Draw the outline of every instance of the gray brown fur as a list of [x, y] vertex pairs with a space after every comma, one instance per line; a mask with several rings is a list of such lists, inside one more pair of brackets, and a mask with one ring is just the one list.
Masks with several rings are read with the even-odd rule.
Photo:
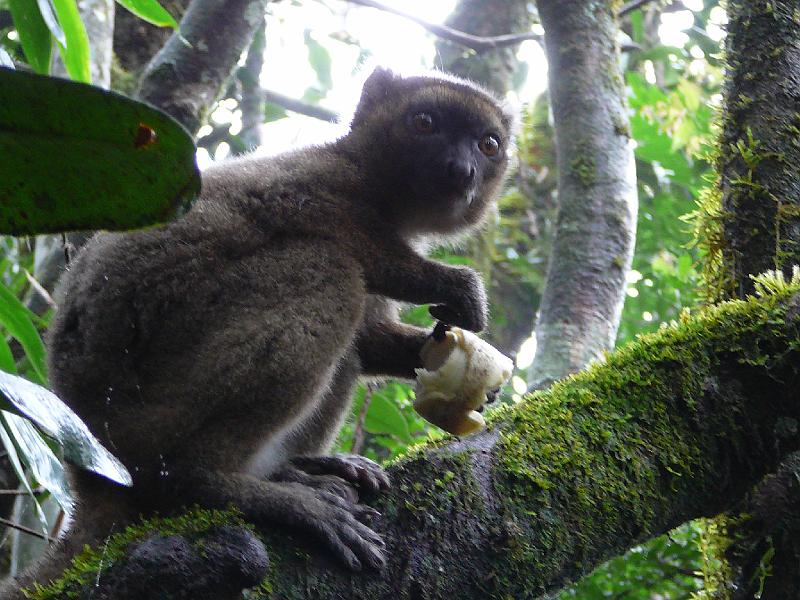
[[[348, 410], [351, 386], [360, 373], [412, 377], [427, 331], [397, 323], [393, 301], [434, 305], [430, 311], [440, 319], [477, 331], [486, 325], [486, 303], [482, 282], [474, 271], [428, 260], [413, 249], [417, 243], [470, 230], [480, 223], [503, 182], [511, 118], [492, 96], [467, 82], [438, 76], [402, 78], [380, 68], [368, 79], [349, 134], [335, 142], [270, 158], [244, 158], [215, 166], [204, 173], [202, 195], [186, 217], [155, 230], [96, 236], [75, 260], [61, 288], [62, 302], [49, 334], [51, 375], [56, 391], [133, 473], [135, 487], [129, 491], [82, 472], [75, 479], [80, 509], [65, 543], [70, 551], [119, 530], [139, 513], [169, 512], [191, 503], [220, 508], [232, 502], [261, 527], [277, 523], [299, 528], [325, 542], [350, 569], [382, 566], [380, 537], [361, 522], [372, 510], [339, 493], [332, 472], [372, 490], [383, 486], [386, 480], [355, 459], [303, 459], [325, 453]], [[415, 132], [408, 119], [419, 110], [434, 114], [440, 128], [435, 135]], [[476, 150], [477, 139], [489, 131], [501, 140], [501, 152], [492, 159]], [[472, 175], [455, 182], [453, 161], [472, 166]], [[41, 570], [37, 579], [47, 579], [63, 566], [56, 561]]]

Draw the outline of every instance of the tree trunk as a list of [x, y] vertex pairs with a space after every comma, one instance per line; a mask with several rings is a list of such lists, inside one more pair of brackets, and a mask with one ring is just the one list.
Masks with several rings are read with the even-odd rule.
[[529, 379], [534, 388], [541, 389], [552, 382], [580, 369], [613, 346], [624, 300], [625, 276], [631, 265], [635, 239], [637, 200], [634, 159], [624, 101], [624, 88], [619, 67], [619, 51], [616, 41], [617, 25], [609, 2], [598, 0], [538, 0], [539, 12], [545, 31], [545, 42], [549, 68], [549, 90], [555, 125], [558, 172], [559, 210], [555, 240], [536, 329], [537, 351]]
[[800, 29], [796, 23], [800, 5], [797, 1], [751, 0], [732, 0], [729, 4], [727, 51], [729, 70], [725, 88], [725, 108], [719, 163], [723, 196], [724, 266], [726, 277], [730, 281], [729, 296], [743, 297], [754, 289], [751, 276], [777, 267], [789, 273], [792, 265], [800, 263], [800, 180], [796, 177], [800, 158], [800, 112]]
[[[742, 297], [753, 292], [752, 275], [771, 269], [780, 269], [789, 274], [793, 265], [800, 264], [800, 184], [797, 177], [800, 149], [797, 140], [800, 133], [800, 29], [796, 24], [800, 3], [795, 1], [731, 0], [728, 5], [729, 23], [726, 44], [728, 63], [719, 165], [722, 196], [722, 261], [713, 279], [720, 297]], [[764, 600], [780, 600], [796, 597], [800, 588], [800, 522], [795, 515], [800, 498], [797, 480], [800, 475], [800, 457], [792, 456], [777, 472], [759, 485], [739, 508], [740, 516], [732, 518], [728, 528], [730, 539], [735, 541], [726, 552], [731, 576], [720, 596], [743, 600], [758, 597]], [[761, 401], [766, 404], [772, 399], [765, 393]]]
[[224, 83], [228, 78], [242, 53], [250, 44], [257, 27], [262, 26], [266, 0], [193, 0], [180, 23], [180, 32], [175, 32], [144, 70], [137, 94], [138, 98], [164, 110], [194, 134], [202, 123], [206, 113], [216, 99]]

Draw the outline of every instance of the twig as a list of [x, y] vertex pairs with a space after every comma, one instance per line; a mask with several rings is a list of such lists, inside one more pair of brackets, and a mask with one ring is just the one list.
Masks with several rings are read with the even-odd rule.
[[633, 0], [623, 5], [618, 12], [618, 16], [623, 16], [640, 8], [645, 5], [650, 3], [655, 0]]
[[52, 538], [57, 538], [62, 528], [66, 516], [66, 512], [62, 509], [60, 509], [51, 529], [50, 534]]
[[242, 128], [239, 136], [242, 141], [245, 152], [261, 146], [261, 125], [264, 120], [264, 92], [259, 83], [259, 77], [263, 67], [264, 59], [264, 51], [266, 43], [265, 28], [263, 23], [256, 31], [248, 52], [245, 64], [238, 72], [238, 76], [241, 86], [241, 96], [240, 107], [242, 114]]
[[[0, 489], [0, 496], [6, 495], [19, 496], [25, 495], [29, 495], [29, 492], [27, 490], [11, 489]], [[45, 492], [44, 488], [37, 488], [33, 490], [33, 495], [41, 494]]]
[[532, 32], [510, 34], [488, 37], [477, 36], [460, 31], [444, 25], [434, 24], [405, 11], [387, 6], [374, 0], [347, 0], [351, 3], [373, 8], [399, 16], [412, 21], [439, 37], [462, 45], [477, 51], [484, 51], [517, 44], [527, 40], [542, 40], [542, 35]]
[[46, 541], [51, 542], [55, 541], [54, 538], [22, 525], [13, 522], [4, 518], [0, 517], [0, 524], [6, 525], [8, 527], [15, 529], [19, 531], [33, 536]]
[[322, 107], [310, 104], [300, 100], [269, 90], [263, 90], [264, 98], [267, 101], [275, 104], [290, 111], [326, 121], [338, 121], [340, 117], [338, 113]]
[[27, 279], [32, 288], [37, 292], [46, 303], [46, 304], [55, 309], [57, 309], [57, 304], [49, 293], [34, 277], [27, 269], [23, 269]]

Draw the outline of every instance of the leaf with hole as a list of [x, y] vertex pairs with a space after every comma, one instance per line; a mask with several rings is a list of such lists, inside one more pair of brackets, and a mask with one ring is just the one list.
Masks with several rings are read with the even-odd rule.
[[195, 147], [191, 137], [183, 127], [163, 112], [115, 93], [66, 80], [39, 76], [0, 68], [0, 180], [0, 233], [23, 235], [74, 230], [110, 229], [115, 230], [136, 228], [164, 222], [185, 211], [200, 189], [200, 177], [195, 162]]

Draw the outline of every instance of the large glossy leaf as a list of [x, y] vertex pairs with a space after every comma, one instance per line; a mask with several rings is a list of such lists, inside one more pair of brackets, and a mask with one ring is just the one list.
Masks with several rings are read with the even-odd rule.
[[195, 148], [191, 137], [178, 123], [162, 112], [123, 96], [94, 87], [0, 68], [0, 232], [18, 235], [86, 229], [129, 229], [163, 222], [186, 210], [199, 189], [200, 180], [194, 157]]
[[30, 470], [35, 480], [52, 494], [60, 506], [67, 512], [71, 512], [73, 504], [63, 467], [59, 460], [30, 421], [16, 415], [3, 411], [0, 413], [7, 431], [19, 450], [20, 457]]
[[13, 20], [16, 29], [28, 63], [37, 73], [44, 74], [49, 73], [52, 48], [52, 40], [50, 31], [43, 18], [37, 3], [30, 0], [9, 0], [9, 6]]
[[58, 43], [59, 49], [67, 71], [72, 79], [86, 83], [91, 83], [89, 39], [77, 7], [76, 0], [52, 0], [60, 26], [62, 26], [67, 43]]
[[0, 322], [8, 331], [22, 346], [38, 378], [40, 383], [46, 383], [47, 377], [45, 351], [41, 338], [31, 320], [29, 311], [13, 293], [0, 281]]
[[168, 26], [178, 30], [178, 25], [174, 18], [161, 6], [157, 0], [117, 0], [118, 3], [140, 18], [156, 26]]
[[121, 462], [102, 446], [76, 414], [49, 390], [17, 376], [0, 371], [0, 408], [25, 417], [34, 422], [40, 429], [53, 438], [63, 447], [64, 457], [67, 461], [104, 476], [110, 480], [129, 486], [133, 484], [130, 475]]

